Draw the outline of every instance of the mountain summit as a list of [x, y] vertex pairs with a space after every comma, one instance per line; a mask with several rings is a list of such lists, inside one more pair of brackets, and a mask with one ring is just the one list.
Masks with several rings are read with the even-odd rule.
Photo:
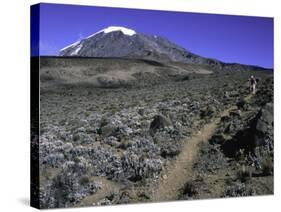
[[116, 26], [111, 26], [93, 34], [88, 37], [66, 47], [60, 50], [59, 56], [97, 57], [111, 57], [132, 58], [153, 60], [160, 61], [171, 61], [189, 63], [209, 64], [218, 63], [216, 60], [204, 58], [194, 54], [164, 38], [159, 36], [140, 33], [128, 28]]

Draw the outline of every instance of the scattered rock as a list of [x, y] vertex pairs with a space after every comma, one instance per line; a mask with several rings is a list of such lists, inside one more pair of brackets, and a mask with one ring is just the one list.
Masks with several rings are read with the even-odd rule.
[[172, 123], [170, 119], [162, 115], [157, 115], [153, 117], [153, 120], [150, 125], [150, 130], [152, 133], [156, 133], [157, 130], [162, 129], [166, 127], [172, 126]]
[[211, 105], [211, 107], [209, 104], [208, 106], [203, 109], [202, 109], [200, 114], [201, 118], [211, 117], [216, 111], [216, 108], [215, 107]]
[[249, 105], [247, 101], [243, 99], [240, 99], [236, 104], [239, 110], [243, 109], [241, 110], [247, 110], [249, 107]]
[[102, 126], [101, 129], [101, 134], [103, 137], [114, 136], [117, 130], [117, 127], [111, 124], [107, 124], [109, 125]]

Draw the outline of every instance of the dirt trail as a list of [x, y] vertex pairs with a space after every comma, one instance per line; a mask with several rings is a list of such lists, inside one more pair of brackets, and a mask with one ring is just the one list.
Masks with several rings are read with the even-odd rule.
[[[165, 170], [159, 183], [157, 188], [152, 192], [152, 202], [178, 200], [179, 191], [183, 188], [185, 184], [192, 176], [192, 171], [193, 165], [197, 158], [200, 148], [200, 144], [207, 142], [215, 132], [222, 117], [228, 115], [230, 111], [238, 109], [236, 105], [228, 108], [220, 113], [207, 124], [202, 128], [191, 136], [191, 138], [186, 141], [183, 147], [181, 153], [177, 157], [175, 161]], [[87, 206], [97, 202], [103, 199], [115, 191], [119, 191], [120, 187], [119, 185], [103, 178], [99, 178], [103, 184], [102, 189], [98, 190], [96, 194], [85, 197], [77, 206]], [[249, 95], [244, 98], [247, 102], [253, 95]]]
[[[236, 109], [236, 106], [233, 106], [223, 111], [214, 118], [199, 131], [193, 134], [191, 138], [187, 140], [181, 152], [177, 157], [174, 163], [171, 164], [164, 172], [164, 174], [159, 183], [157, 188], [153, 192], [152, 197], [152, 201], [156, 202], [161, 201], [165, 201], [178, 200], [179, 190], [183, 188], [185, 184], [192, 176], [192, 171], [193, 165], [197, 158], [200, 148], [200, 144], [208, 141], [210, 137], [214, 134], [217, 127], [220, 121], [221, 117], [226, 116], [232, 110]], [[249, 99], [248, 95], [245, 99]]]
[[80, 202], [76, 205], [77, 207], [94, 205], [96, 203], [104, 199], [104, 198], [117, 191], [121, 188], [120, 187], [118, 184], [106, 179], [107, 178], [101, 177], [97, 177], [93, 179], [100, 181], [102, 185], [100, 189], [94, 194], [86, 197]]

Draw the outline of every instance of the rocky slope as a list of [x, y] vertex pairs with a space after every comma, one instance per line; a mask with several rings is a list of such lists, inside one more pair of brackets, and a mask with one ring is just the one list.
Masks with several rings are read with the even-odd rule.
[[220, 62], [216, 60], [204, 58], [194, 54], [162, 37], [154, 35], [148, 35], [136, 32], [134, 30], [121, 27], [117, 27], [111, 26], [75, 43], [68, 46], [62, 49], [58, 55], [63, 56], [95, 57], [122, 57], [129, 58], [146, 59], [160, 61], [171, 61], [201, 64], [219, 64]]
[[[198, 156], [192, 168], [192, 176], [186, 176], [186, 182], [178, 192], [177, 199], [211, 198], [229, 196], [238, 196], [273, 193], [273, 73], [266, 71], [254, 71], [236, 68], [220, 69], [204, 65], [169, 62], [165, 63], [146, 60], [122, 59], [55, 57], [53, 58], [41, 58], [40, 78], [41, 82], [40, 101], [40, 203], [42, 208], [128, 203], [153, 201], [153, 193], [167, 176], [167, 167], [173, 167], [186, 144], [192, 137], [193, 133], [197, 132], [214, 118], [218, 118], [226, 108], [235, 107], [228, 116], [222, 117], [210, 139], [199, 149]], [[252, 74], [259, 78], [257, 94], [248, 99], [249, 92], [247, 81]]]
[[221, 117], [221, 120], [216, 131], [207, 144], [203, 145], [198, 159], [193, 168], [193, 176], [188, 180], [183, 188], [180, 198], [185, 199], [194, 199], [228, 197], [234, 197], [273, 194], [273, 177], [274, 173], [273, 164], [274, 147], [273, 136], [273, 95], [272, 91], [273, 87], [272, 78], [268, 78], [261, 83], [257, 94], [248, 98], [238, 101], [235, 108], [230, 111], [229, 115]]

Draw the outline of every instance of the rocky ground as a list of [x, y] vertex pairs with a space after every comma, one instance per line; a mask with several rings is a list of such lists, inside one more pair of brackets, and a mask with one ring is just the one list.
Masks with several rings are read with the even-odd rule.
[[[214, 127], [212, 135], [199, 144], [198, 153], [192, 162], [188, 175], [176, 185], [182, 185], [180, 189], [173, 191], [177, 199], [194, 199], [273, 194], [273, 73], [268, 71], [260, 71], [221, 69], [197, 65], [175, 64], [161, 64], [157, 62], [91, 59], [87, 59], [87, 63], [78, 58], [66, 59], [46, 59], [41, 61], [40, 82], [40, 140], [39, 144], [40, 180], [40, 204], [42, 208], [50, 208], [76, 206], [101, 205], [155, 201], [153, 195], [165, 180], [170, 181], [170, 174], [173, 170], [173, 166], [181, 156], [183, 151], [196, 132], [215, 119], [219, 120]], [[251, 96], [246, 81], [252, 73], [259, 78], [257, 94]], [[226, 115], [222, 115], [227, 108], [231, 108]], [[118, 74], [111, 74], [118, 68]], [[166, 200], [164, 196], [159, 200]]]

